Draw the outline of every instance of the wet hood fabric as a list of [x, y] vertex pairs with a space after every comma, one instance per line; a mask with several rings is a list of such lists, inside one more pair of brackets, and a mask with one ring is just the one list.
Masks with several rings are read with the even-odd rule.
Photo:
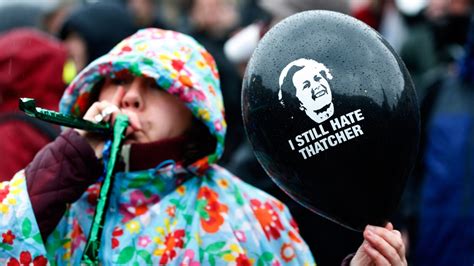
[[181, 33], [153, 28], [141, 30], [121, 42], [108, 53], [94, 61], [77, 76], [66, 90], [60, 102], [60, 112], [68, 114], [82, 116], [88, 108], [89, 96], [95, 84], [105, 77], [113, 77], [122, 71], [126, 70], [136, 76], [145, 76], [155, 79], [158, 85], [167, 92], [176, 96], [188, 107], [196, 118], [204, 123], [209, 129], [210, 134], [216, 138], [217, 145], [214, 153], [202, 158], [190, 166], [200, 170], [204, 170], [221, 156], [224, 146], [224, 139], [227, 126], [224, 117], [224, 111], [218, 73], [214, 59], [203, 47], [192, 38]]

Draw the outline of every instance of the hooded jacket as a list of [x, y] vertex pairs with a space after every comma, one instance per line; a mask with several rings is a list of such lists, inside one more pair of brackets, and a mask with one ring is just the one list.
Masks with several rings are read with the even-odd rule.
[[[67, 89], [61, 101], [60, 110], [65, 113], [82, 115], [88, 107], [88, 98], [97, 83], [104, 77], [118, 75], [125, 70], [137, 76], [145, 76], [155, 79], [160, 88], [178, 97], [191, 110], [192, 114], [208, 128], [216, 143], [214, 151], [188, 165], [164, 160], [153, 168], [130, 172], [119, 172], [115, 174], [102, 234], [99, 260], [104, 265], [128, 264], [145, 265], [313, 265], [314, 261], [308, 247], [298, 233], [298, 229], [287, 208], [278, 200], [247, 184], [215, 164], [222, 152], [226, 127], [218, 74], [213, 57], [191, 37], [175, 32], [156, 29], [143, 29], [121, 42], [109, 53], [93, 62], [80, 73]], [[22, 259], [44, 263], [46, 258], [54, 265], [79, 265], [91, 225], [100, 183], [93, 184], [73, 203], [67, 206], [61, 221], [43, 243], [38, 222], [41, 212], [36, 217], [31, 202], [35, 184], [31, 179], [35, 175], [43, 175], [59, 164], [65, 171], [60, 182], [78, 182], [85, 171], [96, 171], [97, 163], [92, 160], [93, 150], [79, 147], [81, 138], [68, 131], [55, 141], [56, 147], [62, 147], [61, 154], [71, 154], [65, 157], [55, 155], [48, 158], [61, 158], [59, 162], [50, 162], [39, 154], [26, 171], [19, 172], [11, 181], [0, 184], [0, 230], [3, 240], [0, 246], [0, 263], [18, 262]], [[41, 154], [56, 152], [51, 147]], [[56, 190], [67, 201], [68, 195]], [[64, 164], [75, 165], [68, 168]]]

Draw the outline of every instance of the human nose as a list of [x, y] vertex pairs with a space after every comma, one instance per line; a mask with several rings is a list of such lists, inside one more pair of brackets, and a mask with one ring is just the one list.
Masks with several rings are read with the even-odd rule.
[[131, 83], [126, 90], [126, 91], [121, 101], [121, 107], [124, 108], [140, 110], [144, 108], [144, 99], [142, 93], [142, 88], [141, 90], [142, 85], [140, 81], [136, 79], [136, 80]]

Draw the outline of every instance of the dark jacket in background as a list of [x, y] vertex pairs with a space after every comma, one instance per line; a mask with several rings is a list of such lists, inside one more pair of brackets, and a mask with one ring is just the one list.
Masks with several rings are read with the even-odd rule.
[[471, 23], [469, 40], [466, 46], [465, 55], [459, 65], [458, 74], [444, 79], [436, 101], [433, 107], [432, 115], [427, 127], [427, 139], [424, 160], [425, 175], [421, 189], [421, 194], [416, 253], [416, 265], [471, 265], [474, 261], [474, 127], [474, 19]]

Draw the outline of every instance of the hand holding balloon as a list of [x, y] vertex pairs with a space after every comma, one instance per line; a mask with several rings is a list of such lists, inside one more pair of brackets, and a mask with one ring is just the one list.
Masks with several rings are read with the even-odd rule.
[[407, 265], [405, 254], [405, 247], [402, 240], [401, 233], [397, 230], [393, 230], [393, 224], [389, 223], [384, 227], [370, 226], [369, 224], [365, 229], [363, 233], [365, 239], [352, 260], [350, 266], [362, 265]]

